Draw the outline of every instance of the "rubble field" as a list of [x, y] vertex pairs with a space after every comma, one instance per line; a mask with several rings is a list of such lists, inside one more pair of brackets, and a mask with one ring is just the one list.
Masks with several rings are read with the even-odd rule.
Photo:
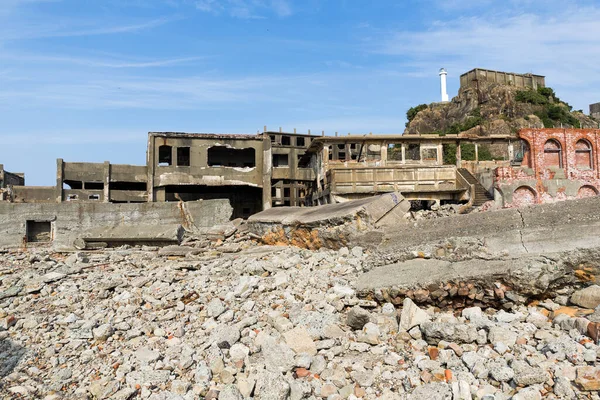
[[[154, 400], [207, 399], [429, 399], [600, 399], [600, 348], [597, 343], [600, 318], [600, 287], [592, 284], [560, 288], [548, 298], [535, 300], [515, 296], [509, 301], [478, 306], [476, 297], [467, 307], [444, 307], [430, 298], [406, 297], [393, 303], [377, 296], [364, 296], [357, 292], [357, 281], [367, 272], [385, 264], [388, 257], [360, 247], [312, 250], [283, 246], [261, 246], [245, 237], [234, 235], [224, 240], [187, 242], [185, 247], [127, 247], [63, 254], [42, 248], [0, 253], [0, 392], [5, 399], [150, 399]], [[481, 244], [476, 244], [473, 254], [481, 253]], [[469, 297], [469, 291], [453, 295]], [[458, 257], [449, 249], [446, 256]]]

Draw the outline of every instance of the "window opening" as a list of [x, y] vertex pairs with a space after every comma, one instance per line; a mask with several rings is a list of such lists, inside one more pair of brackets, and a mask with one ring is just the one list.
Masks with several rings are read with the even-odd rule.
[[177, 150], [177, 166], [190, 166], [190, 147], [178, 147]]
[[171, 166], [172, 164], [172, 150], [171, 146], [163, 145], [162, 144], [159, 148], [159, 156], [158, 165], [161, 166]]

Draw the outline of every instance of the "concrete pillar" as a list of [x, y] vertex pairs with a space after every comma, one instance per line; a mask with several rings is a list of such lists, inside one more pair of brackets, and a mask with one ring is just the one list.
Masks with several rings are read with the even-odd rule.
[[512, 142], [509, 142], [508, 147], [507, 145], [508, 156], [508, 160], [512, 161], [514, 158], [514, 146]]
[[404, 143], [402, 143], [401, 146], [401, 155], [402, 161], [401, 159], [402, 164], [405, 164], [406, 160], [406, 147]]
[[478, 143], [473, 144], [475, 145], [475, 162], [478, 162], [479, 161], [478, 156]]
[[437, 164], [439, 165], [443, 165], [443, 144], [440, 142], [437, 147]]
[[457, 168], [461, 168], [462, 167], [461, 158], [461, 153], [460, 142], [456, 142], [456, 166]]
[[55, 193], [56, 203], [60, 203], [64, 200], [63, 193], [64, 168], [64, 164], [63, 159], [59, 158], [58, 160], [57, 158], [57, 167], [56, 184]]
[[152, 191], [154, 191], [154, 196], [155, 194], [154, 201], [157, 202], [165, 202], [166, 200], [166, 188], [164, 187], [159, 187]]
[[381, 164], [382, 166], [386, 166], [387, 162], [387, 155], [388, 145], [387, 143], [383, 143], [381, 146], [380, 154], [381, 160]]
[[154, 137], [149, 132], [148, 137], [147, 162], [147, 202], [155, 202], [154, 185], [155, 161], [154, 147]]
[[103, 202], [108, 203], [110, 202], [110, 182], [111, 170], [111, 166], [109, 161], [105, 161], [104, 164], [104, 185], [103, 198], [104, 198]]
[[263, 141], [263, 160], [262, 183], [263, 188], [262, 192], [262, 196], [263, 210], [271, 209], [272, 205], [272, 197], [271, 193], [272, 177], [272, 151], [270, 138], [266, 137]]

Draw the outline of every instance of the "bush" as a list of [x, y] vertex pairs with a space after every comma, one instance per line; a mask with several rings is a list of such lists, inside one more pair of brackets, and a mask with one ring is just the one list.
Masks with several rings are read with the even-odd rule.
[[515, 97], [516, 101], [533, 104], [538, 105], [543, 105], [548, 104], [549, 100], [547, 97], [541, 94], [537, 91], [531, 90], [525, 90], [523, 91], [518, 91]]
[[421, 104], [415, 107], [411, 107], [406, 113], [407, 121], [406, 126], [408, 126], [410, 122], [414, 119], [417, 114], [421, 111], [428, 108], [428, 105], [424, 104]]

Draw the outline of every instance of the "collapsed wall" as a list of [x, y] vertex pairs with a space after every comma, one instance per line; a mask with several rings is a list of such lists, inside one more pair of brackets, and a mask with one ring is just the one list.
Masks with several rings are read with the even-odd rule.
[[355, 241], [357, 237], [374, 237], [373, 232], [376, 228], [388, 227], [396, 223], [403, 218], [410, 208], [410, 202], [403, 197], [399, 192], [396, 192], [362, 199], [314, 207], [284, 207], [272, 208], [251, 216], [248, 220], [249, 230], [260, 238], [266, 244], [292, 245], [309, 249], [318, 249], [322, 247], [337, 249]]
[[[148, 231], [155, 227], [157, 237], [161, 242], [165, 225], [179, 225], [188, 230], [209, 227], [229, 221], [233, 209], [227, 200], [216, 199], [194, 202], [139, 203], [134, 204], [92, 203], [62, 203], [28, 204], [0, 203], [0, 248], [17, 248], [35, 245], [51, 245], [55, 251], [73, 250], [75, 240], [87, 236], [94, 239], [107, 237], [98, 234], [98, 229], [106, 229], [111, 235], [117, 233], [121, 242], [128, 237], [150, 239], [154, 233]], [[139, 230], [146, 230], [142, 234]]]

